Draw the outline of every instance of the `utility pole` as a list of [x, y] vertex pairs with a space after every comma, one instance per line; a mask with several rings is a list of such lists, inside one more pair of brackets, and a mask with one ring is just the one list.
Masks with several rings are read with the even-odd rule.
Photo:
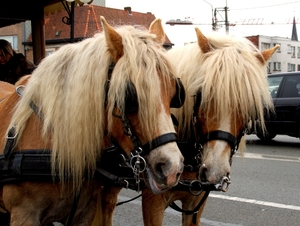
[[[212, 29], [213, 31], [217, 31], [219, 28], [219, 23], [222, 22], [222, 25], [225, 24], [226, 30], [226, 34], [229, 34], [229, 27], [230, 25], [228, 19], [228, 13], [229, 9], [227, 6], [227, 0], [226, 1], [226, 6], [221, 8], [213, 8], [212, 4], [211, 4], [205, 0], [203, 0], [203, 1], [211, 6], [212, 14]], [[166, 22], [166, 24], [170, 24], [172, 26], [176, 24], [187, 25], [195, 24], [191, 22], [187, 23], [188, 22], [183, 22], [179, 21], [179, 22], [174, 20], [170, 20]], [[217, 13], [221, 12], [219, 11], [225, 12], [225, 19], [221, 16], [223, 20], [221, 21], [220, 22], [217, 18]], [[232, 26], [234, 26], [233, 24]]]
[[224, 9], [225, 11], [225, 22], [226, 30], [226, 34], [229, 34], [229, 26], [228, 17], [228, 13], [227, 0], [226, 1], [226, 5]]
[[214, 10], [212, 4], [211, 4], [205, 0], [202, 0], [211, 6], [212, 14], [212, 29], [213, 31], [216, 30], [216, 24], [215, 20], [216, 16], [215, 18], [216, 14], [214, 17]]
[[[215, 26], [217, 31], [217, 29], [218, 23], [223, 22], [225, 25], [226, 30], [226, 34], [229, 34], [229, 27], [228, 14], [229, 8], [227, 6], [227, 0], [226, 1], [226, 6], [222, 8], [215, 8], [214, 16], [215, 18]], [[221, 21], [217, 20], [217, 13], [221, 12], [219, 11], [224, 11], [225, 13], [225, 19], [222, 20], [224, 21]]]

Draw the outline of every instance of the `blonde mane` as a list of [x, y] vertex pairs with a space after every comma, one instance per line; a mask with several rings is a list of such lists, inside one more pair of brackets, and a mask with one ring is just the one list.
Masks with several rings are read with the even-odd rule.
[[[251, 120], [255, 121], [259, 119], [264, 129], [264, 108], [272, 110], [272, 101], [268, 89], [266, 66], [262, 64], [256, 56], [260, 53], [256, 47], [247, 39], [234, 37], [213, 33], [209, 36], [206, 36], [213, 50], [205, 54], [202, 53], [197, 43], [193, 43], [180, 48], [170, 50], [169, 53], [177, 64], [177, 72], [186, 88], [187, 98], [183, 108], [174, 111], [177, 117], [180, 121], [178, 130], [179, 136], [190, 136], [193, 128], [191, 124], [194, 102], [194, 97], [200, 90], [202, 95], [200, 110], [203, 112], [208, 124], [211, 120], [219, 121], [230, 115], [239, 120], [245, 125]], [[213, 110], [214, 115], [207, 115]]]
[[[28, 104], [32, 101], [37, 105], [43, 117], [43, 138], [51, 140], [52, 158], [52, 169], [58, 171], [63, 181], [71, 175], [76, 186], [80, 185], [87, 168], [93, 173], [96, 166], [96, 160], [100, 157], [104, 144], [105, 125], [108, 124], [107, 132], [112, 132], [112, 113], [116, 103], [122, 113], [125, 108], [125, 93], [129, 79], [135, 85], [139, 104], [139, 109], [137, 116], [146, 137], [151, 137], [150, 133], [157, 130], [155, 121], [160, 103], [160, 91], [161, 83], [167, 87], [174, 75], [164, 50], [155, 42], [155, 36], [146, 31], [129, 26], [124, 26], [115, 29], [121, 36], [124, 49], [124, 54], [116, 64], [111, 77], [109, 90], [106, 95], [104, 86], [107, 80], [109, 67], [112, 62], [105, 40], [104, 34], [102, 33], [78, 43], [65, 45], [56, 52], [44, 59], [32, 75], [25, 89], [24, 94], [15, 111], [10, 126], [15, 126], [19, 138], [21, 137], [30, 116], [35, 113]], [[105, 109], [105, 98], [107, 94], [108, 112], [106, 118]]]

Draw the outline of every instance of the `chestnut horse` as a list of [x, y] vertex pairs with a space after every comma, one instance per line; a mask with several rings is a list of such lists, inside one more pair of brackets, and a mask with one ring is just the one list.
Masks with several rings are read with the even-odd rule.
[[[210, 190], [221, 190], [226, 191], [230, 182], [230, 173], [232, 157], [238, 147], [245, 148], [244, 132], [250, 120], [260, 122], [264, 129], [264, 110], [273, 110], [273, 104], [268, 89], [266, 63], [279, 46], [260, 52], [248, 39], [234, 37], [213, 33], [209, 36], [204, 36], [200, 30], [196, 27], [197, 42], [177, 48], [171, 49], [168, 53], [177, 67], [177, 71], [186, 90], [186, 100], [182, 108], [172, 111], [179, 123], [177, 130], [179, 140], [178, 144], [182, 143], [182, 152], [185, 158], [185, 169], [178, 184], [182, 185], [161, 194], [154, 194], [148, 189], [144, 189], [142, 193], [142, 204], [144, 224], [148, 226], [161, 226], [163, 222], [164, 211], [169, 205], [182, 213], [182, 226], [200, 225], [200, 217], [206, 202], [206, 198]], [[173, 204], [176, 199], [181, 201], [182, 207]]]
[[[97, 193], [102, 191], [105, 186], [96, 176], [97, 165], [107, 145], [113, 144], [121, 148], [129, 159], [135, 157], [144, 163], [146, 182], [154, 193], [160, 193], [177, 184], [183, 168], [183, 157], [176, 143], [175, 129], [171, 118], [170, 107], [179, 106], [184, 102], [180, 98], [180, 88], [175, 71], [164, 50], [161, 46], [164, 36], [160, 20], [155, 20], [147, 30], [130, 26], [112, 27], [101, 17], [103, 32], [78, 43], [65, 45], [42, 61], [32, 75], [22, 79], [16, 86], [2, 82], [0, 84], [0, 149], [3, 153], [0, 157], [0, 180], [1, 184], [0, 211], [10, 213], [10, 226], [19, 226], [46, 225], [58, 221], [66, 225], [91, 226], [96, 211]], [[42, 160], [46, 166], [39, 165]], [[35, 160], [32, 164], [28, 158]], [[34, 169], [27, 168], [30, 164]], [[137, 166], [136, 160], [133, 168]]]

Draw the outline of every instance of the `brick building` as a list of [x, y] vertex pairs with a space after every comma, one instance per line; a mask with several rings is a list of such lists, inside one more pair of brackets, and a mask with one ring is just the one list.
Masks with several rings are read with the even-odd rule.
[[[155, 19], [155, 15], [151, 13], [143, 13], [132, 11], [130, 7], [124, 7], [124, 10], [109, 8], [102, 6], [92, 4], [74, 8], [74, 42], [77, 42], [92, 36], [96, 33], [102, 31], [100, 19], [100, 15], [105, 17], [108, 23], [114, 26], [123, 25], [133, 25], [141, 26], [148, 28], [153, 20]], [[44, 17], [45, 36], [46, 44], [46, 56], [53, 52], [63, 45], [70, 42], [70, 25], [65, 24], [63, 21], [68, 21], [69, 15], [66, 10], [61, 9], [53, 13], [47, 14]], [[24, 54], [28, 60], [33, 61], [33, 56], [32, 37], [28, 30], [30, 31], [30, 22], [26, 22], [0, 28], [0, 38], [4, 38], [11, 42], [15, 50]], [[171, 48], [172, 44], [166, 36], [165, 48]]]

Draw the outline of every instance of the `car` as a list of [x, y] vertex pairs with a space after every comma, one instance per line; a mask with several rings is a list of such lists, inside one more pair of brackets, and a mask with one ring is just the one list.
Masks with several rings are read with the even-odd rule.
[[269, 74], [268, 79], [270, 95], [272, 96], [275, 110], [275, 114], [270, 114], [265, 116], [265, 122], [267, 133], [263, 134], [260, 129], [257, 129], [256, 134], [261, 140], [268, 141], [273, 139], [277, 134], [283, 135], [287, 135], [293, 137], [299, 138], [300, 120], [300, 71], [296, 72], [285, 72]]

